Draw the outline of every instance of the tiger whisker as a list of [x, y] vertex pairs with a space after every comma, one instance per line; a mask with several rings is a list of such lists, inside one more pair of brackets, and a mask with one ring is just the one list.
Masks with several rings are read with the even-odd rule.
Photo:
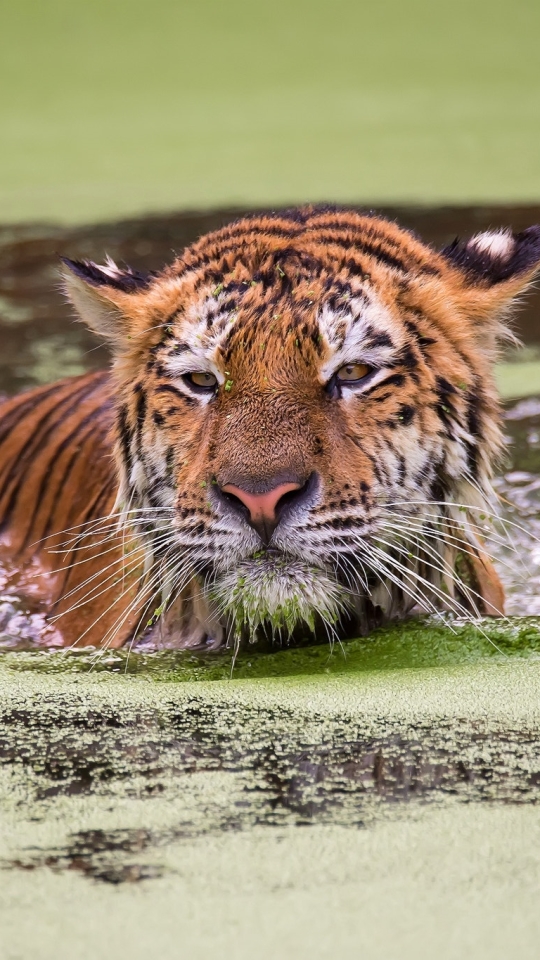
[[[478, 527], [460, 518], [440, 518], [438, 514], [423, 514], [419, 517], [395, 514], [390, 511], [390, 517], [395, 519], [402, 523], [421, 523], [424, 518], [427, 522], [440, 523], [454, 530], [458, 529], [466, 536], [468, 530], [474, 538], [478, 549], [485, 549], [485, 545], [493, 544], [511, 552], [515, 555], [525, 572], [528, 572], [523, 562], [522, 554], [512, 542], [508, 533], [505, 537], [501, 537], [492, 530]], [[480, 530], [481, 536], [477, 539], [477, 530]], [[471, 540], [464, 540], [466, 544], [471, 544]], [[498, 558], [499, 563], [506, 563], [502, 559]], [[443, 532], [444, 537], [449, 536]]]
[[[32, 542], [29, 546], [34, 547], [41, 545], [47, 541], [63, 534], [82, 529], [86, 527], [92, 528], [104, 522], [122, 519], [122, 514], [115, 512], [89, 520], [64, 529], [59, 530], [49, 534], [42, 538]], [[132, 512], [140, 513], [141, 512], [148, 512], [159, 511], [164, 513], [167, 508], [134, 508]], [[76, 534], [73, 539], [77, 539]]]
[[[473, 599], [473, 596], [482, 601], [483, 599], [481, 595], [459, 577], [456, 572], [441, 555], [432, 550], [425, 544], [420, 545], [420, 542], [416, 541], [417, 545], [424, 552], [428, 552], [428, 555], [441, 562], [440, 566], [428, 562], [422, 559], [417, 555], [416, 559], [432, 569], [437, 573], [446, 574], [451, 581], [465, 594], [477, 616], [482, 616]], [[395, 544], [390, 544], [386, 541], [381, 541], [399, 550], [399, 552], [408, 556], [410, 552], [405, 545]], [[497, 611], [502, 618], [504, 616], [501, 611]]]
[[[469, 611], [453, 597], [449, 597], [435, 584], [423, 577], [416, 570], [411, 570], [399, 561], [392, 557], [392, 562], [403, 572], [417, 580], [425, 586], [427, 590], [433, 592], [443, 603], [448, 604], [449, 600], [453, 603], [456, 608], [462, 611], [465, 617]], [[379, 538], [379, 540], [383, 545], [388, 546], [392, 549], [396, 549], [395, 544], [388, 541], [383, 540]], [[439, 567], [438, 569], [431, 564], [426, 564], [434, 569], [438, 572], [442, 572]], [[478, 617], [481, 614], [477, 613]]]
[[[117, 573], [113, 572], [107, 577], [101, 580], [75, 603], [61, 612], [50, 617], [50, 622], [54, 623], [71, 613], [81, 608], [109, 591], [116, 582], [120, 582], [126, 578], [117, 577]], [[75, 589], [64, 595], [62, 599], [66, 599], [75, 594], [81, 587], [77, 586]], [[133, 570], [140, 566], [142, 558], [133, 563]], [[96, 579], [103, 571], [99, 571], [91, 580]], [[139, 582], [138, 579], [135, 584]]]
[[[510, 526], [515, 528], [520, 532], [530, 535], [528, 530], [516, 522], [497, 514], [491, 514], [485, 508], [477, 507], [452, 501], [451, 503], [444, 501], [424, 501], [410, 500], [406, 502], [408, 506], [437, 506], [454, 507], [463, 512], [473, 511], [482, 514], [488, 519], [505, 526]], [[397, 502], [393, 503], [387, 502], [384, 507], [403, 506], [403, 503]], [[536, 542], [540, 542], [540, 538], [532, 537]], [[485, 528], [478, 527], [479, 530], [485, 531]]]
[[[113, 546], [98, 554], [91, 554], [91, 556], [83, 560], [73, 562], [51, 571], [47, 571], [47, 574], [60, 573], [64, 573], [75, 567], [104, 556], [116, 550], [121, 550], [120, 544], [114, 544]], [[119, 562], [127, 556], [132, 556], [135, 552], [148, 551], [148, 544], [144, 542], [140, 534], [136, 539], [136, 543], [130, 551], [121, 551], [121, 555], [115, 562]], [[163, 533], [163, 537], [153, 539], [154, 546], [160, 546], [170, 539], [170, 531], [163, 532], [161, 530], [157, 532]], [[98, 576], [109, 567], [99, 569], [93, 576]], [[44, 575], [40, 573], [33, 575], [38, 577]], [[81, 586], [84, 586], [87, 581], [84, 581], [77, 589]]]
[[[401, 569], [404, 574], [410, 579], [413, 579], [416, 585], [421, 584], [430, 592], [437, 592], [438, 589], [436, 585], [426, 580], [418, 573], [412, 569], [402, 564], [385, 551], [380, 550], [375, 544], [369, 543], [369, 550], [374, 552], [377, 559], [384, 558], [384, 561], [389, 562]], [[382, 543], [388, 546], [392, 549], [396, 549], [397, 545], [395, 543], [381, 540]], [[439, 598], [446, 604], [449, 598], [443, 593], [439, 591]], [[361, 541], [358, 545], [365, 550], [367, 550], [367, 545]], [[421, 595], [424, 601], [428, 599], [427, 595], [422, 591]], [[410, 598], [417, 600], [420, 594], [416, 593]], [[376, 567], [371, 563], [372, 567], [376, 573]], [[396, 585], [400, 585], [402, 581], [397, 581]], [[437, 608], [432, 607], [433, 611]]]
[[[85, 537], [88, 538], [98, 536], [111, 532], [111, 536], [107, 537], [103, 542], [105, 542], [113, 536], [119, 536], [124, 528], [124, 526], [131, 527], [148, 525], [150, 519], [144, 518], [132, 518], [127, 525], [122, 525], [116, 522], [108, 524], [107, 526], [93, 528], [93, 529], [77, 535], [62, 543], [53, 548], [48, 548], [50, 553], [60, 553], [82, 548], [80, 547], [74, 547], [73, 544], [79, 544]], [[170, 518], [164, 517], [161, 520], [170, 524]], [[154, 520], [152, 525], [156, 526]], [[85, 544], [82, 549], [86, 549]]]
[[[151, 580], [147, 588], [150, 589], [157, 583], [157, 587], [151, 594], [146, 602], [138, 622], [132, 632], [128, 656], [137, 637], [138, 632], [150, 608], [161, 590], [162, 574], [160, 570]], [[118, 633], [135, 608], [135, 603], [133, 603], [120, 620], [115, 623], [104, 639], [104, 645], [101, 649], [108, 649], [114, 638]], [[187, 585], [192, 577], [190, 577], [180, 585], [178, 593]], [[178, 573], [182, 571], [182, 565], [178, 564], [176, 568], [172, 568], [177, 577]], [[184, 565], [184, 572], [187, 572], [189, 565]], [[161, 619], [163, 614], [159, 614]]]
[[[476, 557], [475, 546], [468, 540], [436, 530], [421, 524], [420, 519], [415, 526], [414, 521], [409, 521], [407, 517], [399, 517], [400, 529], [400, 534], [407, 532], [419, 534], [423, 537], [454, 546], [459, 552], [472, 557]], [[394, 533], [393, 529], [387, 522], [383, 521], [381, 528]], [[506, 561], [497, 559], [501, 565], [511, 567]]]
[[[100, 577], [108, 570], [120, 563], [125, 563], [126, 557], [122, 554], [115, 559], [115, 560], [98, 570], [85, 580], [80, 583], [68, 593], [63, 594], [63, 599], [66, 599], [74, 593], [88, 585], [92, 581]], [[138, 557], [144, 557], [148, 552], [148, 546], [141, 541], [139, 545], [132, 550], [128, 554], [130, 561]], [[68, 572], [74, 564], [60, 568], [60, 572]], [[167, 538], [163, 537], [165, 543]], [[111, 577], [116, 575], [112, 573]], [[111, 552], [107, 550], [105, 553]]]
[[[502, 656], [506, 658], [505, 654], [485, 631], [478, 622], [474, 625], [484, 637]], [[470, 621], [471, 619], [468, 612], [453, 596], [451, 599], [454, 608], [454, 612], [460, 613], [464, 619]], [[428, 588], [441, 598], [446, 605], [448, 605], [448, 598], [435, 587], [427, 581], [420, 577], [419, 579], [426, 584]], [[409, 573], [408, 569], [398, 562], [394, 561], [395, 565], [399, 567], [405, 574]], [[481, 614], [475, 610], [479, 621], [481, 618]]]
[[[75, 640], [68, 649], [71, 649], [78, 646], [80, 642], [93, 628], [100, 620], [104, 619], [107, 614], [118, 603], [125, 597], [128, 591], [124, 590], [118, 594], [115, 598], [89, 625]], [[101, 648], [106, 650], [106, 647]], [[142, 579], [141, 577], [138, 582]]]
[[[74, 568], [107, 555], [114, 551], [119, 549], [119, 544], [114, 544], [97, 554], [92, 553], [91, 555], [81, 560], [74, 561], [70, 563], [54, 569], [40, 572], [32, 575], [32, 579], [41, 577], [45, 575], [49, 576], [60, 573], [64, 573]], [[49, 551], [51, 552], [60, 553], [60, 551]], [[85, 548], [90, 550], [90, 547]], [[129, 553], [133, 552], [131, 549]]]
[[[80, 641], [116, 604], [120, 600], [124, 598], [129, 590], [124, 590], [89, 626], [77, 639], [72, 646], [76, 646]], [[121, 623], [119, 629], [121, 629], [122, 624], [128, 619], [143, 595], [145, 590], [144, 581], [148, 576], [148, 572], [143, 572], [137, 583], [143, 582], [143, 590], [137, 594], [125, 613], [120, 615]], [[103, 645], [101, 649], [108, 649], [111, 641], [106, 640], [110, 631], [110, 629], [105, 636]]]
[[[482, 526], [473, 522], [470, 518], [462, 517], [458, 518], [445, 516], [439, 513], [403, 514], [398, 514], [391, 510], [387, 510], [389, 516], [399, 520], [403, 520], [407, 519], [420, 521], [424, 520], [429, 521], [433, 521], [453, 527], [458, 526], [464, 530], [466, 528], [480, 534], [483, 539], [488, 538], [502, 545], [507, 545], [507, 540], [495, 530], [484, 525]], [[503, 524], [503, 519], [495, 516], [494, 520]], [[386, 512], [383, 506], [381, 513]]]
[[[378, 576], [386, 577], [391, 582], [400, 589], [415, 603], [420, 603], [430, 613], [439, 619], [444, 619], [443, 613], [438, 609], [421, 587], [416, 582], [411, 590], [407, 583], [399, 579], [392, 569], [388, 568], [379, 556], [374, 564], [371, 560], [368, 561], [374, 573]], [[458, 633], [451, 623], [446, 624], [453, 633]], [[407, 580], [411, 579], [408, 575], [410, 571], [406, 571]], [[389, 556], [387, 560], [392, 560]]]
[[[100, 581], [95, 589], [112, 580], [117, 576], [116, 572], [111, 573], [107, 578], [103, 579], [103, 574], [120, 563], [125, 564], [125, 556], [119, 556], [111, 563], [106, 566], [101, 568], [84, 581], [68, 592], [63, 595], [64, 600], [68, 598], [92, 582], [100, 577]], [[130, 552], [129, 557], [129, 562], [133, 569], [136, 569], [144, 559], [148, 552], [148, 546], [142, 543], [138, 548]], [[82, 597], [76, 606], [72, 607], [58, 615], [58, 617], [63, 616], [93, 599], [110, 589], [110, 587], [107, 587], [95, 595], [94, 588]], [[164, 537], [161, 542], [166, 544], [168, 537]]]

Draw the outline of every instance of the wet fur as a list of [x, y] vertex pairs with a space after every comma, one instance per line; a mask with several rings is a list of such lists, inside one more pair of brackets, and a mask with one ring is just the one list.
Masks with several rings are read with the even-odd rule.
[[[234, 593], [238, 568], [260, 574], [260, 541], [252, 528], [225, 509], [214, 490], [231, 482], [264, 491], [270, 479], [317, 478], [307, 507], [278, 527], [272, 543], [301, 588], [302, 571], [330, 595], [310, 612], [304, 605], [288, 624], [263, 577], [259, 630], [272, 615], [262, 607], [275, 604], [278, 631], [291, 632], [301, 621], [332, 636], [364, 632], [383, 619], [407, 615], [413, 608], [448, 609], [470, 616], [503, 611], [503, 592], [483, 544], [484, 515], [496, 511], [490, 480], [501, 449], [500, 414], [492, 367], [513, 301], [527, 285], [540, 262], [540, 227], [516, 235], [491, 232], [438, 253], [392, 222], [350, 210], [311, 207], [243, 219], [201, 239], [161, 273], [145, 276], [116, 266], [66, 261], [66, 289], [81, 317], [110, 344], [115, 359], [111, 372], [87, 375], [35, 390], [5, 403], [0, 411], [0, 509], [3, 557], [23, 579], [31, 569], [35, 589], [49, 606], [64, 644], [119, 645], [145, 634], [170, 647], [218, 646], [243, 630], [223, 592]], [[335, 369], [347, 362], [364, 362], [376, 371], [358, 393], [331, 387]], [[215, 397], [197, 394], [186, 385], [182, 375], [198, 369], [213, 372], [221, 385]]]

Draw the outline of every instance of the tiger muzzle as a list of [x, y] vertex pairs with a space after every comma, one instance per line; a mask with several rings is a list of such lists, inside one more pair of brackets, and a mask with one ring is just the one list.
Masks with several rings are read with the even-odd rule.
[[313, 473], [306, 479], [290, 476], [285, 479], [283, 475], [267, 479], [264, 483], [252, 481], [245, 478], [239, 478], [237, 483], [229, 481], [223, 485], [214, 486], [214, 495], [218, 500], [220, 508], [233, 515], [240, 517], [256, 531], [263, 545], [268, 547], [277, 528], [283, 522], [292, 520], [311, 506], [315, 499], [320, 483], [317, 474]]

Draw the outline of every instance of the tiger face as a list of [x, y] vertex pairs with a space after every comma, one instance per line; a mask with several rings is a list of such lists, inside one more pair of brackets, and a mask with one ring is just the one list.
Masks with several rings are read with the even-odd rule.
[[516, 236], [504, 231], [481, 235], [438, 253], [390, 221], [349, 210], [310, 207], [240, 220], [200, 240], [163, 271], [147, 277], [115, 265], [66, 261], [66, 289], [80, 315], [113, 348], [116, 407], [115, 453], [118, 473], [118, 509], [126, 525], [144, 542], [147, 556], [143, 601], [167, 646], [213, 645], [269, 632], [284, 637], [306, 630], [335, 637], [364, 633], [384, 618], [406, 615], [414, 608], [472, 614], [502, 611], [503, 593], [483, 545], [483, 518], [494, 511], [490, 479], [501, 445], [498, 402], [491, 369], [511, 301], [529, 281], [540, 261], [540, 227]]

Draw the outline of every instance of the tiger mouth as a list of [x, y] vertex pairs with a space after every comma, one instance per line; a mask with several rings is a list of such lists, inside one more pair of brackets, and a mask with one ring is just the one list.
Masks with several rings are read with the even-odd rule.
[[209, 601], [220, 617], [230, 624], [234, 635], [256, 639], [261, 630], [288, 639], [301, 628], [313, 635], [326, 628], [327, 638], [336, 632], [336, 626], [350, 614], [351, 595], [328, 568], [311, 564], [273, 548], [258, 551], [239, 563], [232, 569], [215, 575], [208, 587]]

